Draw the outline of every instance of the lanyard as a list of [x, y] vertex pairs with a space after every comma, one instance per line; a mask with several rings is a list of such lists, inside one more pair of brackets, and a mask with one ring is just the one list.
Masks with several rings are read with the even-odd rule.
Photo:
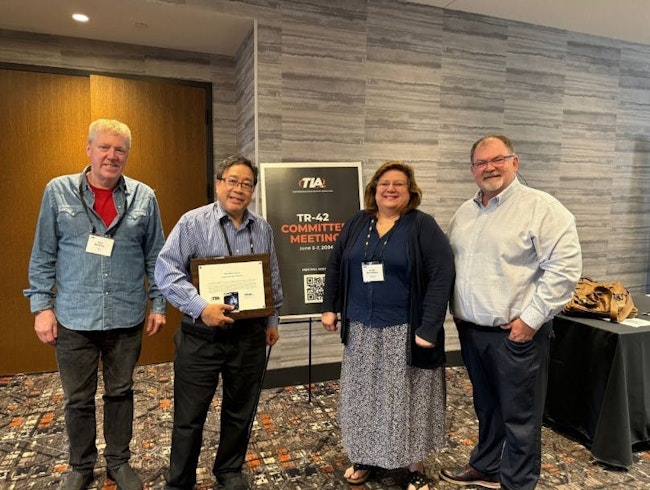
[[[91, 225], [92, 229], [91, 234], [94, 235], [96, 234], [96, 228], [92, 221], [87, 205], [84, 198], [83, 191], [83, 185], [84, 173], [80, 175], [79, 188], [80, 199], [85, 213]], [[111, 232], [107, 231], [104, 235], [110, 238], [113, 238], [118, 228], [122, 222], [127, 213], [127, 209], [126, 208], [123, 214], [119, 215], [118, 220], [114, 227], [112, 227]]]
[[[226, 244], [230, 256], [233, 255], [232, 251], [231, 246], [228, 239], [225, 227], [222, 220], [219, 220], [220, 227], [222, 231]], [[245, 225], [249, 235], [250, 249], [250, 254], [254, 253], [253, 239], [252, 238], [251, 223], [250, 221]]]
[[[383, 258], [384, 250], [394, 231], [398, 223], [397, 221], [394, 226], [384, 235], [385, 239], [382, 243], [379, 256], [378, 261], [381, 262]], [[364, 256], [363, 261], [366, 262], [367, 260], [367, 255], [371, 234], [376, 221], [374, 218], [372, 218], [369, 226], [367, 235], [364, 247]]]

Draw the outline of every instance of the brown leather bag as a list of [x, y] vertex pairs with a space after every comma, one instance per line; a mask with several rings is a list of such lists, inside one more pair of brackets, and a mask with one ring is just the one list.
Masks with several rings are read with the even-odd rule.
[[567, 315], [608, 318], [613, 322], [620, 322], [628, 318], [634, 317], [638, 311], [634, 304], [630, 292], [619, 282], [604, 282], [594, 281], [587, 277], [581, 277], [577, 284], [571, 300], [564, 306], [563, 313]]

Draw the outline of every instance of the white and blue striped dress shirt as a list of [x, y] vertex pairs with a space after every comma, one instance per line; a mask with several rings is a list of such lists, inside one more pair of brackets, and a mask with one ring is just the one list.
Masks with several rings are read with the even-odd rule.
[[[181, 217], [169, 235], [157, 259], [155, 270], [155, 277], [159, 288], [170, 303], [185, 314], [197, 319], [208, 303], [199, 293], [192, 283], [190, 273], [190, 259], [204, 257], [229, 256], [228, 243], [234, 255], [270, 253], [271, 281], [274, 303], [274, 315], [268, 318], [267, 326], [274, 327], [279, 324], [279, 312], [283, 298], [278, 262], [273, 240], [273, 233], [269, 224], [260, 216], [246, 209], [240, 228], [236, 228], [219, 203], [214, 203], [197, 208], [186, 213]], [[227, 236], [227, 242], [224, 234], [224, 230]], [[251, 240], [253, 248], [251, 253]]]

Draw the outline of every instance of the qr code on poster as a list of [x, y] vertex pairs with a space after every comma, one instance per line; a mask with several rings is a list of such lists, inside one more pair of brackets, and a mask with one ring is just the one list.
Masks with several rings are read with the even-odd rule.
[[324, 280], [325, 274], [307, 274], [303, 276], [304, 280], [304, 296], [306, 304], [313, 303], [322, 303], [323, 297]]

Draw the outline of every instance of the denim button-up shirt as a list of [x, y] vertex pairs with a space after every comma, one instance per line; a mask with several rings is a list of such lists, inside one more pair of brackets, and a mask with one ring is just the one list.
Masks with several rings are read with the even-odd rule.
[[[30, 300], [31, 312], [53, 308], [59, 322], [67, 328], [75, 330], [107, 330], [134, 326], [144, 321], [147, 305], [146, 275], [149, 282], [148, 296], [152, 301], [152, 313], [165, 313], [166, 303], [155, 282], [154, 271], [157, 256], [165, 241], [158, 206], [153, 189], [144, 184], [123, 175], [113, 192], [118, 215], [108, 228], [93, 210], [94, 194], [85, 177], [86, 169], [83, 173], [58, 177], [49, 182], [44, 191], [29, 267], [29, 288], [23, 291]], [[115, 241], [110, 257], [87, 252], [86, 247], [93, 227], [97, 236], [111, 236]], [[85, 210], [81, 200], [80, 188], [86, 204]]]

